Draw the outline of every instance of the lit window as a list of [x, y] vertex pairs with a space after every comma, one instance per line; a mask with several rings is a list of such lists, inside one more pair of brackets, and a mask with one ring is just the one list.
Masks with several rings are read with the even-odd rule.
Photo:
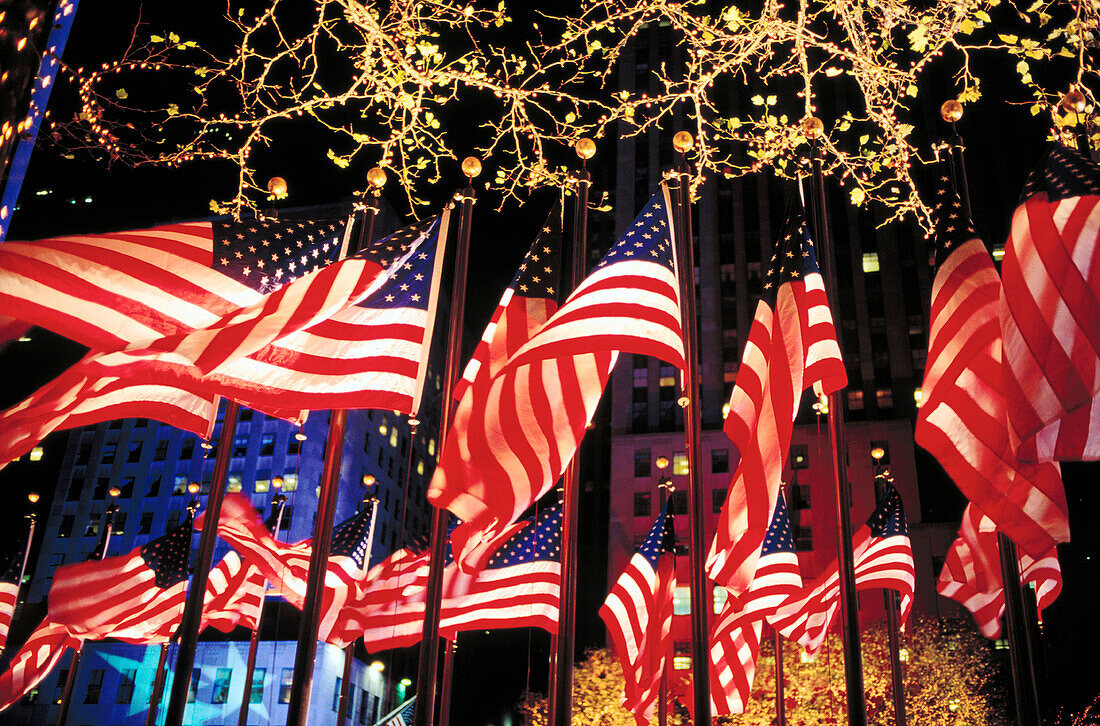
[[691, 666], [691, 646], [690, 642], [677, 642], [674, 647], [673, 670], [690, 670]]
[[242, 488], [242, 476], [239, 474], [230, 474], [227, 479], [227, 491], [231, 493], [241, 492]]
[[651, 496], [650, 492], [634, 492], [634, 516], [649, 516], [651, 513]]
[[293, 668], [283, 668], [282, 671], [278, 703], [289, 703], [290, 699], [290, 694], [293, 683]]
[[876, 389], [876, 401], [879, 408], [892, 408], [893, 404], [892, 397], [892, 389]]
[[398, 431], [396, 427], [391, 429], [390, 436], [389, 440], [390, 446], [396, 448], [398, 444]]
[[673, 458], [672, 474], [678, 476], [686, 476], [689, 472], [688, 463], [688, 459], [685, 452], [675, 452]]
[[808, 446], [804, 444], [795, 444], [790, 447], [790, 465], [792, 469], [805, 469], [809, 467], [808, 456]]
[[728, 590], [724, 587], [717, 586], [713, 588], [712, 596], [713, 598], [713, 614], [720, 614], [728, 598]]
[[255, 493], [264, 493], [268, 492], [271, 484], [271, 479], [264, 479], [260, 480], [258, 479], [255, 483]]
[[282, 489], [285, 492], [291, 492], [296, 491], [298, 484], [298, 473], [290, 473], [283, 476], [284, 481]]
[[921, 407], [923, 403], [923, 393], [922, 388], [919, 387], [914, 390], [914, 400], [917, 408]]
[[877, 252], [868, 252], [862, 254], [862, 268], [864, 273], [868, 273], [879, 272], [880, 268], [879, 264], [879, 260]]
[[429, 455], [434, 456], [436, 449], [436, 443], [434, 438], [429, 440], [428, 445], [428, 451]]
[[31, 451], [29, 455], [29, 460], [33, 462], [41, 460], [43, 456], [43, 446], [35, 446]]
[[255, 668], [253, 671], [252, 682], [249, 697], [249, 703], [263, 703], [264, 689], [266, 673], [266, 668]]
[[863, 391], [847, 391], [848, 406], [849, 410], [862, 410], [864, 406], [863, 403]]
[[998, 245], [993, 248], [992, 253], [992, 258], [996, 261], [1001, 261], [1005, 254], [1005, 249], [1003, 245]]
[[424, 464], [423, 460], [417, 460], [416, 470], [418, 475], [424, 475]]
[[227, 704], [232, 674], [232, 668], [217, 668], [213, 688], [211, 703], [220, 704]]
[[678, 586], [674, 589], [673, 600], [673, 615], [690, 615], [690, 589], [686, 586]]

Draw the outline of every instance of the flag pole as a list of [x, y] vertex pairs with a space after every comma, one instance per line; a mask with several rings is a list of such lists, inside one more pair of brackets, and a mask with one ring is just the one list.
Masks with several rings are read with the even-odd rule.
[[[900, 649], [899, 626], [899, 611], [897, 595], [893, 589], [883, 589], [890, 659], [893, 705], [894, 703], [895, 726], [906, 726], [906, 720], [903, 676]], [[876, 501], [881, 500], [893, 479], [888, 468], [882, 467], [880, 463], [886, 451], [880, 447], [876, 447], [871, 450], [871, 455], [875, 462], [874, 480]]]
[[[249, 713], [252, 683], [262, 626], [264, 608], [263, 605], [266, 598], [262, 598], [260, 610], [257, 616], [256, 623], [250, 634], [249, 648], [246, 660], [246, 667], [241, 704], [238, 717], [238, 726], [247, 726], [247, 720]], [[273, 497], [272, 503], [276, 508], [274, 513], [275, 519], [273, 530], [273, 537], [278, 538], [280, 530], [282, 518], [287, 499], [285, 495], [280, 493]], [[267, 583], [265, 579], [264, 586], [265, 592]]]
[[[1008, 632], [1010, 662], [1019, 726], [1038, 726], [1041, 722], [1038, 710], [1037, 693], [1024, 626], [1025, 622], [1019, 569], [1015, 542], [998, 530], [997, 536], [1002, 574], [1002, 584], [1005, 600], [1005, 627]], [[956, 132], [950, 148], [953, 168], [958, 169], [955, 178], [957, 190], [969, 209], [968, 199], [969, 195], [961, 135]], [[941, 106], [941, 117], [953, 126], [962, 116], [962, 106], [948, 101]]]
[[[83, 640], [81, 640], [80, 646], [73, 649], [73, 654], [61, 698], [57, 726], [66, 726], [78, 669], [82, 659]], [[120, 494], [119, 487], [111, 487], [109, 494], [113, 499], [104, 511], [103, 530], [99, 541], [88, 558], [88, 561], [101, 560], [105, 558], [112, 535], [113, 519], [118, 510], [118, 506], [114, 498]]]
[[447, 641], [444, 646], [445, 650], [442, 678], [442, 684], [440, 702], [439, 726], [449, 726], [454, 661], [457, 650], [457, 644], [458, 632], [455, 632], [453, 640]]
[[181, 621], [177, 631], [179, 641], [165, 722], [166, 726], [181, 726], [190, 688], [190, 678], [194, 663], [203, 603], [217, 537], [217, 529], [225, 488], [240, 407], [239, 403], [231, 399], [227, 399], [221, 432], [218, 442], [210, 492], [193, 573], [188, 589]]
[[686, 491], [689, 516], [690, 603], [691, 615], [694, 718], [696, 723], [709, 724], [711, 720], [710, 701], [709, 643], [707, 582], [704, 571], [705, 550], [704, 540], [705, 502], [701, 490], [699, 448], [701, 433], [701, 408], [697, 399], [699, 391], [694, 271], [695, 267], [691, 205], [690, 171], [685, 157], [695, 144], [690, 132], [680, 131], [674, 135], [673, 144], [680, 157], [677, 169], [669, 176], [677, 181], [673, 189], [676, 256], [685, 362], [681, 395], [678, 403], [683, 408], [685, 445], [688, 467], [688, 478]]
[[[348, 715], [347, 710], [351, 692], [352, 663], [354, 659], [354, 652], [355, 640], [344, 647], [344, 661], [340, 693], [338, 703], [336, 726], [344, 726]], [[371, 508], [370, 530], [368, 534], [368, 544], [364, 561], [364, 568], [369, 569], [373, 549], [378, 500], [368, 492], [363, 499], [363, 504]], [[373, 477], [369, 482], [374, 483]], [[237, 726], [245, 726], [243, 723]]]
[[[14, 622], [15, 609], [19, 606], [19, 597], [22, 592], [22, 587], [36, 526], [36, 514], [32, 512], [24, 516], [28, 521], [28, 527], [27, 540], [20, 570], [15, 597], [15, 601], [13, 604], [11, 622]], [[33, 492], [27, 496], [32, 504], [37, 502], [40, 496]]]
[[[443, 448], [455, 409], [453, 394], [459, 374], [465, 301], [467, 264], [473, 205], [476, 199], [472, 180], [481, 173], [481, 162], [475, 157], [468, 157], [462, 161], [462, 170], [468, 180], [468, 185], [454, 196], [460, 207], [458, 240], [454, 268], [440, 415], [439, 451]], [[417, 688], [418, 705], [414, 715], [414, 726], [433, 726], [437, 688], [439, 646], [439, 629], [443, 585], [444, 559], [448, 520], [445, 510], [433, 506], [430, 537], [430, 556], [422, 636], [419, 652]]]
[[[549, 705], [549, 726], [569, 726], [572, 722], [573, 673], [575, 654], [575, 625], [577, 570], [577, 533], [579, 518], [579, 504], [580, 452], [579, 447], [563, 474], [562, 507], [561, 566], [559, 596], [559, 614], [554, 653], [554, 676]], [[574, 210], [572, 256], [568, 289], [573, 290], [584, 279], [587, 251], [587, 212], [591, 175], [585, 164], [595, 153], [595, 143], [583, 137], [574, 146], [582, 165], [574, 178], [576, 185], [576, 197]]]
[[155, 726], [164, 684], [166, 673], [166, 665], [169, 646], [169, 642], [161, 644], [157, 668], [154, 680], [145, 722], [145, 726]]
[[[333, 523], [336, 507], [344, 441], [347, 425], [347, 409], [332, 409], [330, 419], [320, 486], [305, 593], [300, 621], [291, 688], [289, 696], [287, 726], [303, 726], [307, 724], [314, 667], [328, 560], [330, 555]], [[384, 171], [376, 167], [368, 173], [368, 180], [376, 196], [387, 179]], [[360, 241], [365, 237], [367, 225], [373, 228], [374, 215], [377, 211], [377, 205], [364, 206], [365, 217], [360, 232]]]
[[[867, 722], [860, 636], [858, 604], [855, 583], [854, 559], [852, 550], [851, 489], [846, 474], [846, 451], [842, 402], [838, 391], [828, 395], [827, 423], [832, 444], [831, 451], [834, 498], [839, 526], [837, 530], [842, 644], [845, 658], [845, 674], [849, 726], [866, 726]], [[802, 125], [812, 139], [812, 158], [814, 237], [820, 247], [825, 264], [824, 278], [828, 300], [835, 302], [838, 298], [835, 254], [830, 239], [827, 215], [827, 204], [822, 171], [824, 148], [819, 139], [823, 130], [820, 120], [809, 116]]]
[[[663, 511], [668, 497], [675, 488], [670, 477], [666, 476], [665, 472], [670, 462], [666, 456], [661, 455], [656, 458], [655, 463], [660, 473], [658, 482], [659, 508]], [[658, 726], [666, 726], [668, 718], [668, 661], [666, 652], [665, 663], [661, 670], [661, 677], [659, 685], [658, 706]], [[676, 556], [673, 552], [674, 564]]]
[[775, 653], [776, 702], [776, 719], [777, 726], [786, 726], [785, 699], [784, 662], [784, 656], [783, 639], [777, 628], [772, 627]]

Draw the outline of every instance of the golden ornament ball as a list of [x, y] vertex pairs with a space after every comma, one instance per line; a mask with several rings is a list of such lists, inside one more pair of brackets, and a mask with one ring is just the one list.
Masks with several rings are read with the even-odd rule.
[[596, 146], [594, 141], [590, 138], [584, 137], [576, 141], [574, 145], [575, 150], [579, 158], [586, 160], [593, 158], [596, 152]]
[[461, 166], [462, 172], [471, 180], [479, 175], [482, 170], [482, 162], [476, 157], [471, 156], [463, 159]]
[[36, 492], [30, 492], [27, 496], [28, 500], [33, 504], [38, 502], [41, 496]]
[[940, 112], [941, 116], [946, 122], [953, 123], [961, 119], [964, 110], [962, 104], [957, 100], [951, 99], [946, 101], [941, 105]]
[[373, 187], [380, 190], [387, 182], [387, 174], [381, 167], [374, 167], [367, 172], [367, 182]]
[[822, 120], [814, 116], [808, 116], [802, 120], [801, 125], [802, 132], [807, 138], [812, 139], [820, 138], [824, 132], [824, 126]]
[[288, 191], [288, 186], [285, 179], [278, 176], [270, 178], [267, 184], [267, 190], [269, 194], [278, 199], [286, 198]]
[[1061, 101], [1062, 106], [1066, 111], [1082, 112], [1086, 109], [1087, 100], [1084, 94], [1078, 88], [1073, 87], [1064, 95]]
[[686, 131], [678, 131], [673, 138], [673, 145], [677, 152], [684, 154], [691, 150], [694, 146], [694, 140], [692, 135]]

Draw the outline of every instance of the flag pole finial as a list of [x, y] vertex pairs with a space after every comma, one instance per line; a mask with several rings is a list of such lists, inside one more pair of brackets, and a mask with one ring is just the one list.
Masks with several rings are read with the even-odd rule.
[[472, 184], [473, 179], [481, 174], [482, 170], [482, 164], [481, 160], [473, 156], [468, 156], [462, 162], [461, 167], [463, 174], [465, 174]]
[[594, 157], [596, 150], [595, 142], [590, 138], [586, 137], [582, 137], [575, 142], [574, 147], [578, 157], [584, 162]]
[[683, 130], [676, 133], [673, 138], [673, 145], [678, 153], [685, 154], [694, 147], [694, 139], [690, 132], [684, 131]]
[[949, 99], [942, 104], [940, 108], [940, 114], [944, 121], [953, 124], [962, 118], [964, 110], [963, 106], [957, 99]]
[[387, 174], [382, 168], [376, 166], [369, 170], [367, 174], [367, 181], [377, 194], [381, 189], [387, 182]]
[[811, 140], [815, 140], [821, 137], [824, 132], [824, 124], [820, 118], [813, 116], [806, 116], [801, 123], [801, 128], [804, 135]]
[[268, 180], [267, 186], [267, 190], [273, 199], [283, 199], [287, 197], [288, 193], [288, 185], [285, 179], [279, 176], [274, 176]]

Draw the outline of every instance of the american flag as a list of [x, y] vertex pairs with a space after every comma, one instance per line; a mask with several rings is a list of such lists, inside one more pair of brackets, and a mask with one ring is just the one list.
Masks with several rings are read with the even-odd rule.
[[[207, 375], [189, 358], [162, 341], [150, 347], [133, 346], [117, 350], [94, 350], [50, 385], [0, 416], [0, 463], [16, 458], [53, 430], [129, 416], [153, 418], [204, 436], [209, 433], [216, 395], [222, 394], [277, 417], [296, 418], [303, 409], [378, 408], [415, 413], [423, 385], [442, 255], [436, 253], [444, 223], [431, 219], [397, 232], [360, 253], [387, 265], [386, 273], [377, 277], [352, 303], [337, 310], [329, 299], [322, 309], [328, 317], [282, 337], [252, 353], [223, 363]], [[319, 284], [313, 276], [282, 287], [278, 292]], [[287, 325], [305, 323], [292, 314]], [[267, 332], [267, 325], [256, 325], [253, 331]]]
[[667, 501], [642, 544], [616, 582], [599, 611], [623, 669], [624, 682], [623, 707], [633, 713], [639, 726], [649, 724], [655, 710], [661, 680], [672, 644], [671, 631], [674, 591], [676, 586], [675, 565], [675, 532], [673, 518]]
[[264, 602], [266, 587], [266, 579], [258, 566], [244, 563], [236, 551], [230, 549], [218, 564], [209, 573], [203, 607], [201, 630], [208, 626], [227, 633], [240, 625], [251, 630], [256, 628]]
[[915, 433], [916, 442], [933, 454], [963, 493], [1028, 553], [1042, 554], [1069, 538], [1067, 508], [1058, 465], [1054, 463], [1026, 464], [1013, 455], [1008, 424], [1010, 406], [1006, 396], [998, 306], [1002, 286], [988, 251], [977, 236], [945, 174], [940, 178], [935, 208], [936, 234], [936, 267], [931, 305], [929, 351]]
[[[514, 521], [556, 482], [575, 454], [620, 351], [652, 355], [682, 367], [683, 355], [678, 292], [666, 194], [660, 192], [653, 196], [628, 230], [566, 301], [529, 340], [517, 349], [485, 389], [477, 388], [477, 399], [467, 394], [460, 405], [427, 494], [430, 502], [450, 510], [464, 522], [451, 536], [458, 560], [463, 568], [473, 547]], [[551, 297], [546, 289], [539, 295]]]
[[[970, 504], [965, 511], [959, 533], [948, 552], [937, 583], [939, 594], [957, 601], [970, 611], [982, 634], [991, 639], [1000, 638], [1001, 620], [1005, 605], [995, 523]], [[1056, 599], [1061, 590], [1062, 578], [1056, 550], [1052, 549], [1044, 558], [1035, 559], [1025, 554], [1020, 554], [1018, 563], [1023, 584], [1031, 583], [1035, 588], [1039, 613]]]
[[65, 627], [54, 622], [47, 616], [39, 625], [12, 659], [7, 670], [0, 677], [0, 711], [8, 708], [36, 686], [51, 672], [63, 655], [71, 649], [77, 650], [81, 648], [83, 641], [73, 637]]
[[377, 726], [412, 726], [415, 709], [415, 695], [392, 712], [384, 716], [382, 720], [378, 722]]
[[[300, 609], [304, 601], [312, 549], [312, 539], [292, 544], [284, 544], [274, 539], [245, 498], [239, 495], [227, 495], [223, 503], [218, 532], [238, 551], [246, 564], [253, 565], [275, 586], [275, 592]], [[373, 533], [373, 503], [333, 528], [330, 554], [327, 565], [320, 623], [320, 640], [330, 641], [345, 629], [341, 622], [341, 614], [348, 600], [355, 597], [368, 572], [368, 561]]]
[[29, 531], [27, 536], [22, 539], [22, 546], [12, 552], [0, 573], [0, 651], [6, 646], [6, 642], [15, 609], [17, 604], [23, 571], [23, 567], [27, 554]]
[[75, 636], [86, 639], [114, 638], [134, 643], [163, 643], [170, 638], [181, 618], [186, 594], [192, 534], [190, 515], [186, 521], [159, 537], [134, 549], [128, 554], [63, 566], [57, 570], [49, 596], [49, 618]]
[[427, 579], [429, 566], [430, 551], [401, 548], [370, 569], [356, 603], [349, 603], [345, 611], [349, 642], [360, 635], [367, 650], [372, 653], [395, 648], [405, 647], [421, 642], [425, 608]]
[[[853, 535], [856, 590], [893, 589], [901, 595], [900, 622], [905, 623], [912, 606], [915, 572], [902, 499], [894, 487], [889, 486], [864, 526]], [[809, 652], [816, 652], [822, 644], [839, 605], [840, 592], [837, 560], [835, 560], [818, 578], [804, 589], [802, 597], [781, 605], [768, 620], [786, 638], [800, 642]]]
[[1005, 385], [1009, 425], [1020, 460], [1100, 459], [1100, 273], [1093, 262], [1100, 221], [1100, 166], [1073, 149], [1053, 144], [1039, 167], [1031, 174], [1015, 213], [1002, 264], [1003, 290], [1000, 299], [1000, 318], [1004, 349]]
[[812, 385], [818, 394], [829, 394], [845, 386], [847, 381], [822, 278], [800, 210], [789, 218], [784, 235], [777, 245], [764, 284], [764, 295], [758, 304], [730, 401], [724, 430], [741, 454], [706, 562], [709, 577], [738, 595], [750, 588], [761, 546], [773, 514], [802, 392]]

